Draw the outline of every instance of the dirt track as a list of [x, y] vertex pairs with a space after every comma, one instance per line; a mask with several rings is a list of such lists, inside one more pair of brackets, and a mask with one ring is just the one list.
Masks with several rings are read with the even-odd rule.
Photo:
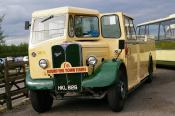
[[108, 106], [107, 102], [100, 100], [75, 100], [59, 101], [55, 101], [55, 102], [51, 111], [41, 114], [39, 114], [33, 110], [30, 104], [21, 106], [11, 111], [4, 113], [0, 113], [0, 116], [39, 116], [37, 115], [46, 116], [117, 116], [126, 116], [130, 115], [133, 116], [137, 115], [142, 116], [163, 116], [168, 115], [175, 116], [175, 70], [169, 69], [161, 69], [159, 68], [154, 75], [155, 77], [152, 83], [150, 84], [145, 84], [139, 88], [134, 92], [130, 94], [126, 102], [125, 107], [123, 111], [119, 113], [115, 113], [110, 110]]

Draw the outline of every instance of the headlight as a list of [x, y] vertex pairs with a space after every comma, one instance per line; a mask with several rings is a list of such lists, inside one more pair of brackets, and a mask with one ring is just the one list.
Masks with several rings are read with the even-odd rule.
[[39, 66], [44, 69], [48, 67], [48, 63], [46, 59], [41, 59], [39, 62]]
[[92, 56], [91, 56], [87, 59], [87, 63], [90, 65], [96, 65], [97, 64], [97, 60], [96, 57]]

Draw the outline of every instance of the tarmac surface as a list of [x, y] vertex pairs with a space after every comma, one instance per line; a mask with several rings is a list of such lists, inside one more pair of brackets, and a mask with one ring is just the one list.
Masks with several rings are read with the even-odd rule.
[[117, 116], [169, 116], [175, 116], [175, 69], [170, 69], [158, 68], [154, 75], [154, 79], [152, 83], [150, 84], [144, 84], [141, 86], [128, 96], [128, 98], [125, 104], [124, 110], [120, 113], [112, 112], [108, 106], [108, 103], [104, 100], [81, 100], [79, 99], [59, 101], [54, 101], [54, 104], [51, 110], [48, 112], [40, 114], [34, 111], [30, 103], [26, 105], [22, 105], [15, 108], [13, 110], [2, 113], [0, 113], [0, 116]]

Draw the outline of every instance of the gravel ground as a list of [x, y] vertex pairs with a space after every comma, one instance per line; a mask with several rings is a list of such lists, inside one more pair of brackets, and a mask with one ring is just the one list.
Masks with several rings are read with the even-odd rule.
[[0, 116], [39, 116], [37, 115], [46, 116], [98, 116], [149, 116], [175, 116], [175, 91], [174, 93], [175, 87], [175, 70], [173, 69], [166, 69], [158, 68], [154, 75], [155, 78], [151, 84], [143, 84], [143, 86], [139, 87], [137, 90], [130, 94], [126, 102], [125, 107], [123, 111], [119, 113], [112, 112], [109, 108], [107, 102], [103, 100], [77, 100], [55, 101], [53, 107], [51, 111], [45, 113], [39, 114], [33, 110], [31, 104], [30, 106], [30, 102], [28, 105], [23, 105], [19, 106], [11, 111], [3, 112], [5, 113], [0, 113]]

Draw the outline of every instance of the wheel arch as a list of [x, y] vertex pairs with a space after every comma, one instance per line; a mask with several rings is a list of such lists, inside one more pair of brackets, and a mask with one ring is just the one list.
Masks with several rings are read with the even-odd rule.
[[123, 70], [125, 75], [125, 77], [124, 75], [125, 79], [127, 86], [127, 90], [128, 88], [128, 77], [126, 65], [125, 66], [124, 62], [122, 62], [119, 68], [119, 70]]
[[124, 65], [123, 61], [119, 60], [114, 60], [116, 61], [106, 61], [99, 67], [100, 68], [96, 70], [94, 74], [90, 76], [90, 78], [83, 81], [82, 84], [83, 87], [108, 87], [113, 85], [119, 82], [119, 78], [118, 74], [120, 69], [123, 69], [126, 75], [127, 78], [127, 73], [125, 63]]

